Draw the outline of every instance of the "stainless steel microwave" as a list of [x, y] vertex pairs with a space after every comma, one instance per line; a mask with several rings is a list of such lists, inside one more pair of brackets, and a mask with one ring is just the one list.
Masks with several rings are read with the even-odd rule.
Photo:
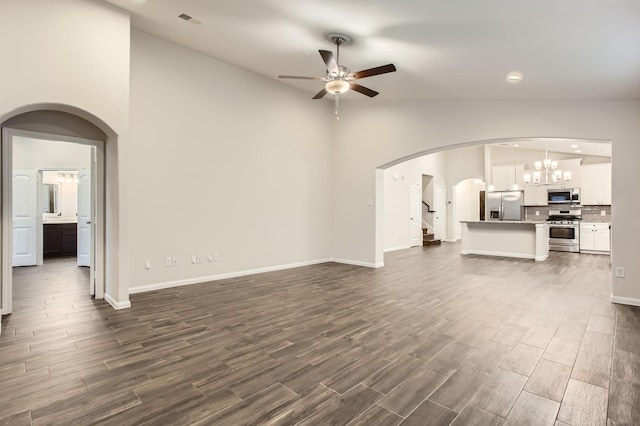
[[580, 192], [580, 188], [566, 188], [562, 189], [547, 189], [548, 196], [547, 198], [548, 204], [575, 204], [579, 205], [581, 203]]

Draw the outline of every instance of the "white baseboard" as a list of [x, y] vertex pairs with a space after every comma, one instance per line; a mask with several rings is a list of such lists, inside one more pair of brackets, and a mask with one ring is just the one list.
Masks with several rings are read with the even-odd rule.
[[128, 300], [123, 302], [117, 302], [110, 294], [106, 293], [105, 292], [104, 299], [104, 300], [108, 302], [113, 308], [117, 310], [130, 308], [132, 303]]
[[494, 251], [474, 250], [461, 250], [461, 254], [465, 255], [470, 254], [490, 256], [510, 257], [514, 258], [535, 259], [535, 255], [528, 254], [522, 253], [498, 252]]
[[338, 263], [346, 264], [350, 265], [367, 267], [372, 268], [379, 268], [384, 266], [384, 262], [374, 263], [351, 260], [343, 259], [332, 258], [330, 261]]
[[400, 246], [388, 248], [383, 250], [384, 253], [396, 251], [406, 249], [411, 248], [411, 246], [407, 245], [403, 246]]
[[441, 241], [446, 242], [452, 242], [454, 243], [459, 241], [461, 240], [453, 239], [441, 239]]
[[205, 276], [159, 283], [130, 287], [129, 292], [131, 294], [139, 293], [163, 289], [201, 283], [256, 274], [260, 273], [277, 271], [282, 270], [330, 262], [333, 260], [331, 259], [320, 259], [318, 260], [302, 262], [248, 270], [242, 271]]
[[614, 303], [629, 305], [636, 306], [640, 306], [640, 299], [624, 297], [611, 295], [610, 297], [610, 301]]

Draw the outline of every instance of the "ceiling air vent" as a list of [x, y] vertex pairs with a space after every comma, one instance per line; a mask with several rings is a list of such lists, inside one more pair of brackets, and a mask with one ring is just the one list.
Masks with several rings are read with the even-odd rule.
[[185, 13], [183, 13], [178, 16], [178, 17], [186, 21], [195, 25], [198, 25], [202, 23], [202, 21], [189, 15]]

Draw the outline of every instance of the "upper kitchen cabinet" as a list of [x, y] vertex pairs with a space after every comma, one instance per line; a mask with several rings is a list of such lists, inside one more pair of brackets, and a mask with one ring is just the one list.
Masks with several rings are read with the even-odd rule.
[[523, 186], [524, 163], [518, 165], [497, 165], [492, 167], [492, 172], [493, 176], [492, 179], [493, 191], [499, 191], [512, 190], [515, 183], [521, 190]]
[[596, 164], [586, 165], [581, 167], [582, 171], [581, 188], [581, 201], [583, 205], [611, 205], [611, 163]]
[[529, 184], [524, 186], [524, 206], [547, 206], [548, 204], [547, 189], [548, 187], [544, 185], [537, 185]]

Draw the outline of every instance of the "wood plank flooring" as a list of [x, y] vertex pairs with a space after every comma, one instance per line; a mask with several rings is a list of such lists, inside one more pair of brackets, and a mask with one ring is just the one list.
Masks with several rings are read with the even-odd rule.
[[552, 252], [547, 262], [459, 255], [460, 244], [444, 242], [441, 246], [421, 247], [385, 254], [385, 268], [373, 269], [330, 263], [133, 295], [130, 310], [115, 311], [104, 302], [91, 300], [87, 294], [87, 271], [68, 261], [55, 261], [40, 267], [14, 269], [14, 314], [3, 317], [0, 351], [0, 424], [23, 425], [63, 424], [146, 425], [425, 425], [529, 425], [640, 424], [640, 309], [608, 303], [611, 271], [608, 257]]

